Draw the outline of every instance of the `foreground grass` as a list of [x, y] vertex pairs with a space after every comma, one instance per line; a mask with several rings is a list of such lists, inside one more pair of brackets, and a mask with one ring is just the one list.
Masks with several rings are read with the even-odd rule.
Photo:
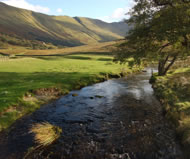
[[[28, 113], [32, 112], [40, 107], [40, 105], [47, 102], [52, 99], [58, 98], [60, 95], [65, 94], [74, 89], [78, 89], [84, 86], [104, 80], [110, 74], [119, 74], [124, 67], [126, 72], [131, 72], [131, 69], [126, 69], [127, 65], [123, 66], [116, 64], [112, 62], [112, 58], [113, 57], [99, 54], [77, 54], [75, 55], [60, 56], [46, 57], [42, 56], [38, 57], [30, 57], [11, 59], [0, 62], [0, 130], [4, 129], [11, 125], [15, 120]], [[43, 88], [49, 88], [47, 89], [41, 89]]]
[[62, 129], [49, 123], [45, 122], [46, 123], [38, 123], [32, 126], [31, 131], [30, 129], [30, 133], [34, 134], [35, 140], [35, 142], [39, 145], [37, 146], [43, 147], [47, 146], [51, 144], [57, 139], [59, 138], [61, 133], [62, 133]]
[[47, 122], [42, 122], [44, 123], [39, 123], [32, 125], [31, 130], [30, 128], [30, 133], [34, 135], [34, 139], [37, 145], [33, 147], [30, 148], [24, 157], [24, 159], [31, 158], [30, 155], [31, 155], [38, 151], [42, 151], [39, 149], [44, 149], [42, 148], [46, 147], [54, 142], [61, 136], [62, 130], [60, 127], [56, 126], [53, 125]]
[[182, 143], [184, 146], [185, 151], [189, 157], [190, 153], [190, 81], [190, 68], [179, 68], [181, 69], [177, 69], [174, 71], [170, 71], [167, 76], [163, 77], [156, 77], [156, 80], [153, 86], [155, 90], [156, 95], [160, 98], [161, 102], [164, 104], [165, 108], [166, 117], [176, 126], [178, 134], [181, 139]]

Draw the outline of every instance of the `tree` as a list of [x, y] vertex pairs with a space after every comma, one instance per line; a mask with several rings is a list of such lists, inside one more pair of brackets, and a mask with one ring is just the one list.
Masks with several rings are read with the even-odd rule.
[[158, 75], [161, 76], [165, 75], [178, 58], [182, 57], [183, 58], [187, 57], [190, 53], [189, 47], [190, 45], [190, 0], [135, 0], [136, 4], [129, 13], [130, 17], [126, 22], [133, 27], [126, 37], [125, 42], [120, 45], [115, 56], [115, 60], [125, 64], [127, 58], [132, 57], [134, 58], [134, 64], [140, 64], [144, 59], [154, 61], [158, 61]]

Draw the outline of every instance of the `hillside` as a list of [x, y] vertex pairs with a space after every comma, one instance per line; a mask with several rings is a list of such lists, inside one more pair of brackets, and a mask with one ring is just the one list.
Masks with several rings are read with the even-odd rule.
[[91, 44], [99, 42], [105, 42], [123, 38], [128, 30], [128, 26], [124, 22], [114, 23], [107, 23], [100, 20], [87, 18], [78, 17], [58, 16], [51, 16], [23, 9], [16, 8], [5, 4], [0, 2], [0, 33], [11, 35], [15, 35], [28, 40], [36, 40], [54, 44], [54, 45], [73, 46], [81, 45], [86, 44]]

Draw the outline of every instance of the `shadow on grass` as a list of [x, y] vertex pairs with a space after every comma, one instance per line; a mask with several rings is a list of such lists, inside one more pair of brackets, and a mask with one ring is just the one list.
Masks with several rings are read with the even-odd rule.
[[74, 52], [76, 53], [72, 53], [75, 54], [88, 55], [101, 55], [108, 56], [112, 56], [112, 53], [110, 52], [78, 52], [80, 53]]
[[[41, 54], [31, 55], [15, 55], [18, 57], [58, 57], [62, 56], [75, 55], [101, 55], [106, 56], [110, 56], [114, 55], [110, 52], [73, 52], [69, 53], [64, 53], [54, 54], [50, 55], [52, 54], [46, 55]], [[52, 52], [53, 54], [53, 51]]]
[[63, 56], [44, 56], [32, 57], [35, 58], [43, 60], [50, 60], [50, 61], [54, 60], [67, 59], [82, 60], [90, 60], [105, 61], [114, 61], [112, 59], [108, 58], [104, 57], [106, 58], [93, 59], [95, 58], [91, 57], [93, 58], [89, 57], [82, 56], [76, 55], [67, 55]]
[[[106, 57], [104, 58], [94, 59], [94, 60], [103, 61], [111, 61], [113, 60], [109, 58], [105, 58], [107, 57], [111, 57], [112, 55], [111, 53], [107, 52], [86, 52], [82, 53], [80, 52], [77, 52], [73, 53], [67, 53], [63, 54], [47, 55], [18, 55], [14, 58], [32, 57], [33, 58], [44, 60], [57, 60], [65, 58], [63, 59], [68, 59], [85, 60], [93, 60], [93, 57], [94, 56], [104, 56]], [[92, 57], [85, 57], [85, 55], [88, 56], [92, 56]]]
[[91, 60], [93, 59], [89, 57], [79, 56], [73, 55], [75, 56], [69, 55], [68, 56], [64, 56], [64, 58], [68, 59], [72, 59], [83, 60]]
[[109, 62], [113, 61], [113, 59], [107, 58], [100, 58], [97, 60], [102, 61], [111, 61]]

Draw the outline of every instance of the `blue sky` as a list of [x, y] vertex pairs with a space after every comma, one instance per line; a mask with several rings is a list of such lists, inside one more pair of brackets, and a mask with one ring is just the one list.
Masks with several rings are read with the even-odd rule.
[[0, 0], [0, 1], [10, 5], [35, 11], [51, 15], [65, 15], [74, 17], [75, 16], [79, 16], [100, 19], [109, 22], [119, 21], [128, 17], [124, 14], [132, 7], [134, 3], [133, 0]]

